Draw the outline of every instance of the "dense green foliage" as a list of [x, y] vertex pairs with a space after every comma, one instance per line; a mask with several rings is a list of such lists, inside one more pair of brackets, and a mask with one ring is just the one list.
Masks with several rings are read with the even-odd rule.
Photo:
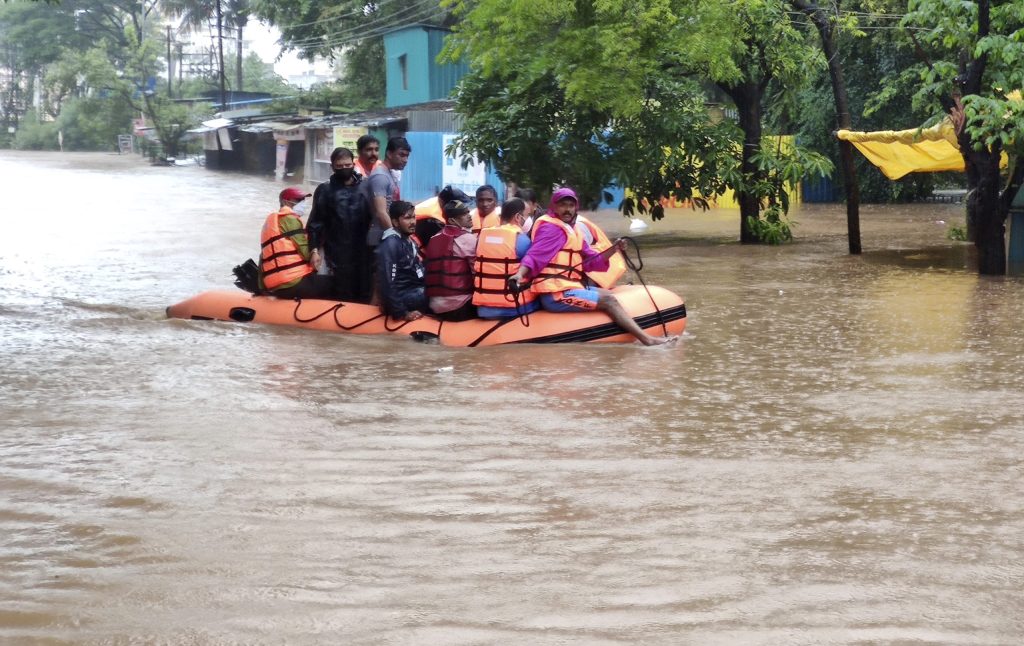
[[[0, 5], [0, 50], [6, 54], [0, 62], [15, 82], [4, 83], [0, 97], [0, 118], [5, 130], [0, 145], [34, 148], [57, 148], [56, 132], [62, 132], [65, 150], [113, 149], [117, 135], [130, 132], [132, 119], [142, 114], [157, 133], [165, 154], [176, 155], [185, 131], [211, 111], [204, 107], [193, 108], [168, 100], [166, 80], [166, 16], [159, 11], [173, 8], [192, 25], [203, 24], [215, 6], [211, 0], [182, 1], [158, 0], [132, 1], [66, 0], [57, 6], [20, 2]], [[241, 64], [241, 86], [249, 90], [291, 95], [294, 90], [267, 64], [251, 53]], [[249, 19], [245, 0], [223, 2], [226, 36]], [[195, 97], [220, 87], [216, 78], [191, 78], [175, 89], [175, 96]], [[40, 96], [40, 110], [27, 111], [33, 95]], [[227, 83], [228, 89], [240, 83], [233, 73]], [[8, 128], [17, 134], [8, 136]]]
[[[880, 88], [880, 76], [897, 75], [914, 63], [909, 41], [897, 36], [899, 18], [906, 12], [906, 0], [854, 0], [842, 3], [844, 19], [837, 22], [837, 43], [848, 91], [854, 129], [864, 131], [897, 130], [915, 127], [925, 122], [931, 115], [924, 110], [915, 110], [912, 104], [913, 87], [906, 82], [883, 85], [890, 97], [883, 105], [873, 99]], [[788, 126], [806, 146], [827, 155], [838, 165], [838, 148], [834, 134], [834, 103], [827, 70], [815, 69], [810, 83], [795, 93], [792, 105], [773, 101], [769, 116], [769, 123]], [[937, 186], [958, 185], [959, 176], [924, 173], [911, 174], [897, 181], [891, 181], [861, 155], [855, 157], [861, 200], [865, 202], [909, 202], [928, 197]], [[836, 174], [835, 180], [841, 199], [844, 188], [841, 174]]]
[[[695, 193], [710, 196], [725, 189], [721, 177], [735, 171], [735, 155], [714, 155], [705, 153], [726, 148], [737, 140], [736, 125], [730, 122], [711, 123], [697, 94], [698, 88], [664, 87], [664, 96], [652, 92], [645, 110], [611, 119], [606, 112], [571, 103], [552, 75], [543, 73], [532, 83], [513, 83], [501, 78], [486, 79], [472, 75], [461, 85], [457, 97], [466, 121], [459, 145], [481, 159], [492, 161], [502, 177], [519, 184], [542, 187], [563, 184], [574, 186], [585, 204], [600, 201], [602, 188], [618, 180], [644, 197], [655, 194], [686, 199]], [[647, 210], [641, 202], [631, 200], [622, 206], [626, 211]], [[651, 205], [655, 219], [662, 217], [662, 208], [655, 200]], [[657, 140], [677, 142], [677, 146], [656, 146]], [[675, 183], [668, 185], [669, 173]]]
[[[1005, 222], [1010, 203], [1024, 181], [1024, 164], [1020, 158], [1024, 148], [1024, 103], [1020, 91], [1024, 86], [1024, 4], [1018, 1], [986, 0], [947, 2], [936, 0], [910, 0], [907, 14], [900, 23], [913, 38], [919, 62], [896, 79], [914, 82], [913, 106], [933, 113], [933, 121], [948, 117], [954, 125], [960, 150], [965, 162], [968, 191], [967, 208], [968, 231], [978, 250], [979, 271], [984, 274], [1004, 274], [1006, 269]], [[1000, 172], [999, 161], [1003, 152], [1010, 158], [1009, 174], [1005, 181]], [[884, 90], [879, 94], [879, 104], [891, 99], [891, 92]]]
[[[28, 131], [15, 136], [14, 145], [56, 147], [57, 142], [51, 131], [56, 130], [63, 134], [66, 149], [90, 148], [112, 149], [118, 133], [130, 132], [132, 116], [141, 113], [154, 128], [168, 155], [174, 155], [184, 133], [198, 118], [189, 108], [171, 102], [156, 81], [166, 63], [161, 57], [164, 42], [156, 0], [68, 0], [55, 7], [19, 4], [0, 6], [0, 34], [12, 55], [6, 63], [14, 78], [42, 79], [41, 87], [16, 88], [25, 94], [20, 105], [12, 102], [4, 115], [5, 125], [23, 129], [17, 117], [29, 97], [37, 91], [41, 97], [41, 110], [26, 115], [36, 118], [37, 124], [28, 124]], [[51, 42], [40, 42], [39, 34], [49, 35]], [[11, 84], [9, 90], [12, 94], [17, 84]], [[52, 125], [37, 122], [54, 120]]]
[[[564, 180], [591, 196], [612, 179], [632, 190], [639, 199], [622, 202], [625, 214], [652, 204], [654, 218], [660, 217], [662, 198], [696, 198], [697, 205], [733, 187], [741, 204], [741, 238], [754, 240], [748, 218], [759, 219], [762, 207], [784, 214], [788, 207], [784, 189], [791, 177], [830, 171], [828, 160], [810, 151], [789, 147], [771, 155], [761, 154], [763, 103], [767, 86], [774, 79], [785, 92], [800, 85], [808, 67], [820, 63], [820, 55], [791, 24], [781, 3], [770, 0], [744, 0], [730, 4], [696, 0], [623, 0], [565, 3], [554, 0], [525, 0], [510, 5], [500, 0], [453, 3], [460, 20], [446, 53], [450, 59], [469, 58], [472, 70], [458, 93], [459, 109], [466, 119], [465, 131], [458, 143], [464, 152], [494, 163], [506, 180], [545, 186]], [[737, 104], [739, 127], [730, 121], [713, 123], [704, 107], [708, 97], [697, 80], [711, 80]]]

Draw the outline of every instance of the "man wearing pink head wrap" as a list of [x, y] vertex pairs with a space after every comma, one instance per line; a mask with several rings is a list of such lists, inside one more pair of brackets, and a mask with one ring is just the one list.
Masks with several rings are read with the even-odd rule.
[[603, 271], [609, 267], [608, 257], [617, 250], [625, 248], [625, 241], [619, 240], [603, 253], [596, 252], [581, 238], [575, 228], [579, 200], [571, 188], [560, 188], [553, 193], [547, 213], [536, 220], [531, 230], [532, 245], [522, 260], [519, 270], [510, 280], [520, 284], [530, 281], [530, 289], [539, 295], [540, 304], [544, 309], [555, 312], [579, 312], [602, 310], [624, 330], [634, 336], [645, 345], [656, 345], [668, 342], [669, 338], [652, 336], [643, 331], [608, 290], [584, 287], [584, 271]]

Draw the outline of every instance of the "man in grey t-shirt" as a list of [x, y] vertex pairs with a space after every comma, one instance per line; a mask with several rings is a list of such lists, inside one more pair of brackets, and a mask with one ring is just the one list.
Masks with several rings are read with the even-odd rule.
[[400, 199], [399, 186], [394, 171], [402, 171], [407, 165], [412, 148], [405, 137], [392, 137], [388, 142], [382, 164], [373, 170], [363, 185], [366, 192], [372, 216], [370, 228], [367, 237], [367, 245], [374, 248], [379, 244], [384, 231], [392, 226], [388, 210], [392, 202]]

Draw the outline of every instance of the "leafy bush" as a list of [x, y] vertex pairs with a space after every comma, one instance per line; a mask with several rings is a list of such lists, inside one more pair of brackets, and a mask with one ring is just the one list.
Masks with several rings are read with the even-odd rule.
[[19, 122], [18, 128], [13, 141], [13, 148], [21, 150], [59, 150], [58, 137], [59, 128], [56, 122], [40, 122], [35, 110], [29, 110]]
[[788, 219], [780, 205], [776, 205], [766, 208], [762, 213], [762, 217], [758, 219], [751, 217], [747, 218], [748, 226], [753, 233], [761, 242], [772, 245], [777, 245], [793, 240], [792, 225], [797, 224]]
[[125, 101], [113, 98], [80, 97], [68, 100], [63, 105], [57, 123], [63, 132], [65, 150], [109, 150], [116, 149], [117, 135], [130, 132], [133, 111], [130, 105]]
[[966, 227], [954, 225], [950, 225], [947, 230], [947, 239], [955, 241], [967, 241]]

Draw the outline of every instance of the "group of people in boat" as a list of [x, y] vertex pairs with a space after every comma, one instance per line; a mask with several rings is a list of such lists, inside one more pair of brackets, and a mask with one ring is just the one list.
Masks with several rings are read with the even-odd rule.
[[535, 191], [518, 188], [515, 197], [498, 206], [496, 189], [488, 184], [476, 189], [474, 208], [470, 208], [468, 195], [448, 185], [435, 196], [416, 205], [401, 199], [398, 176], [406, 166], [413, 150], [405, 137], [391, 137], [381, 160], [379, 140], [368, 134], [358, 139], [356, 153], [339, 146], [330, 155], [332, 175], [311, 194], [294, 186], [279, 193], [279, 209], [267, 217], [262, 230], [258, 286], [263, 293], [280, 298], [314, 298], [376, 304], [390, 317], [411, 321], [428, 314], [447, 321], [515, 317], [541, 309], [562, 313], [601, 310], [645, 345], [655, 345], [670, 340], [645, 333], [609, 290], [625, 271], [623, 239], [612, 242], [597, 225], [579, 214], [579, 199], [570, 187], [555, 189], [546, 212], [539, 211]]

